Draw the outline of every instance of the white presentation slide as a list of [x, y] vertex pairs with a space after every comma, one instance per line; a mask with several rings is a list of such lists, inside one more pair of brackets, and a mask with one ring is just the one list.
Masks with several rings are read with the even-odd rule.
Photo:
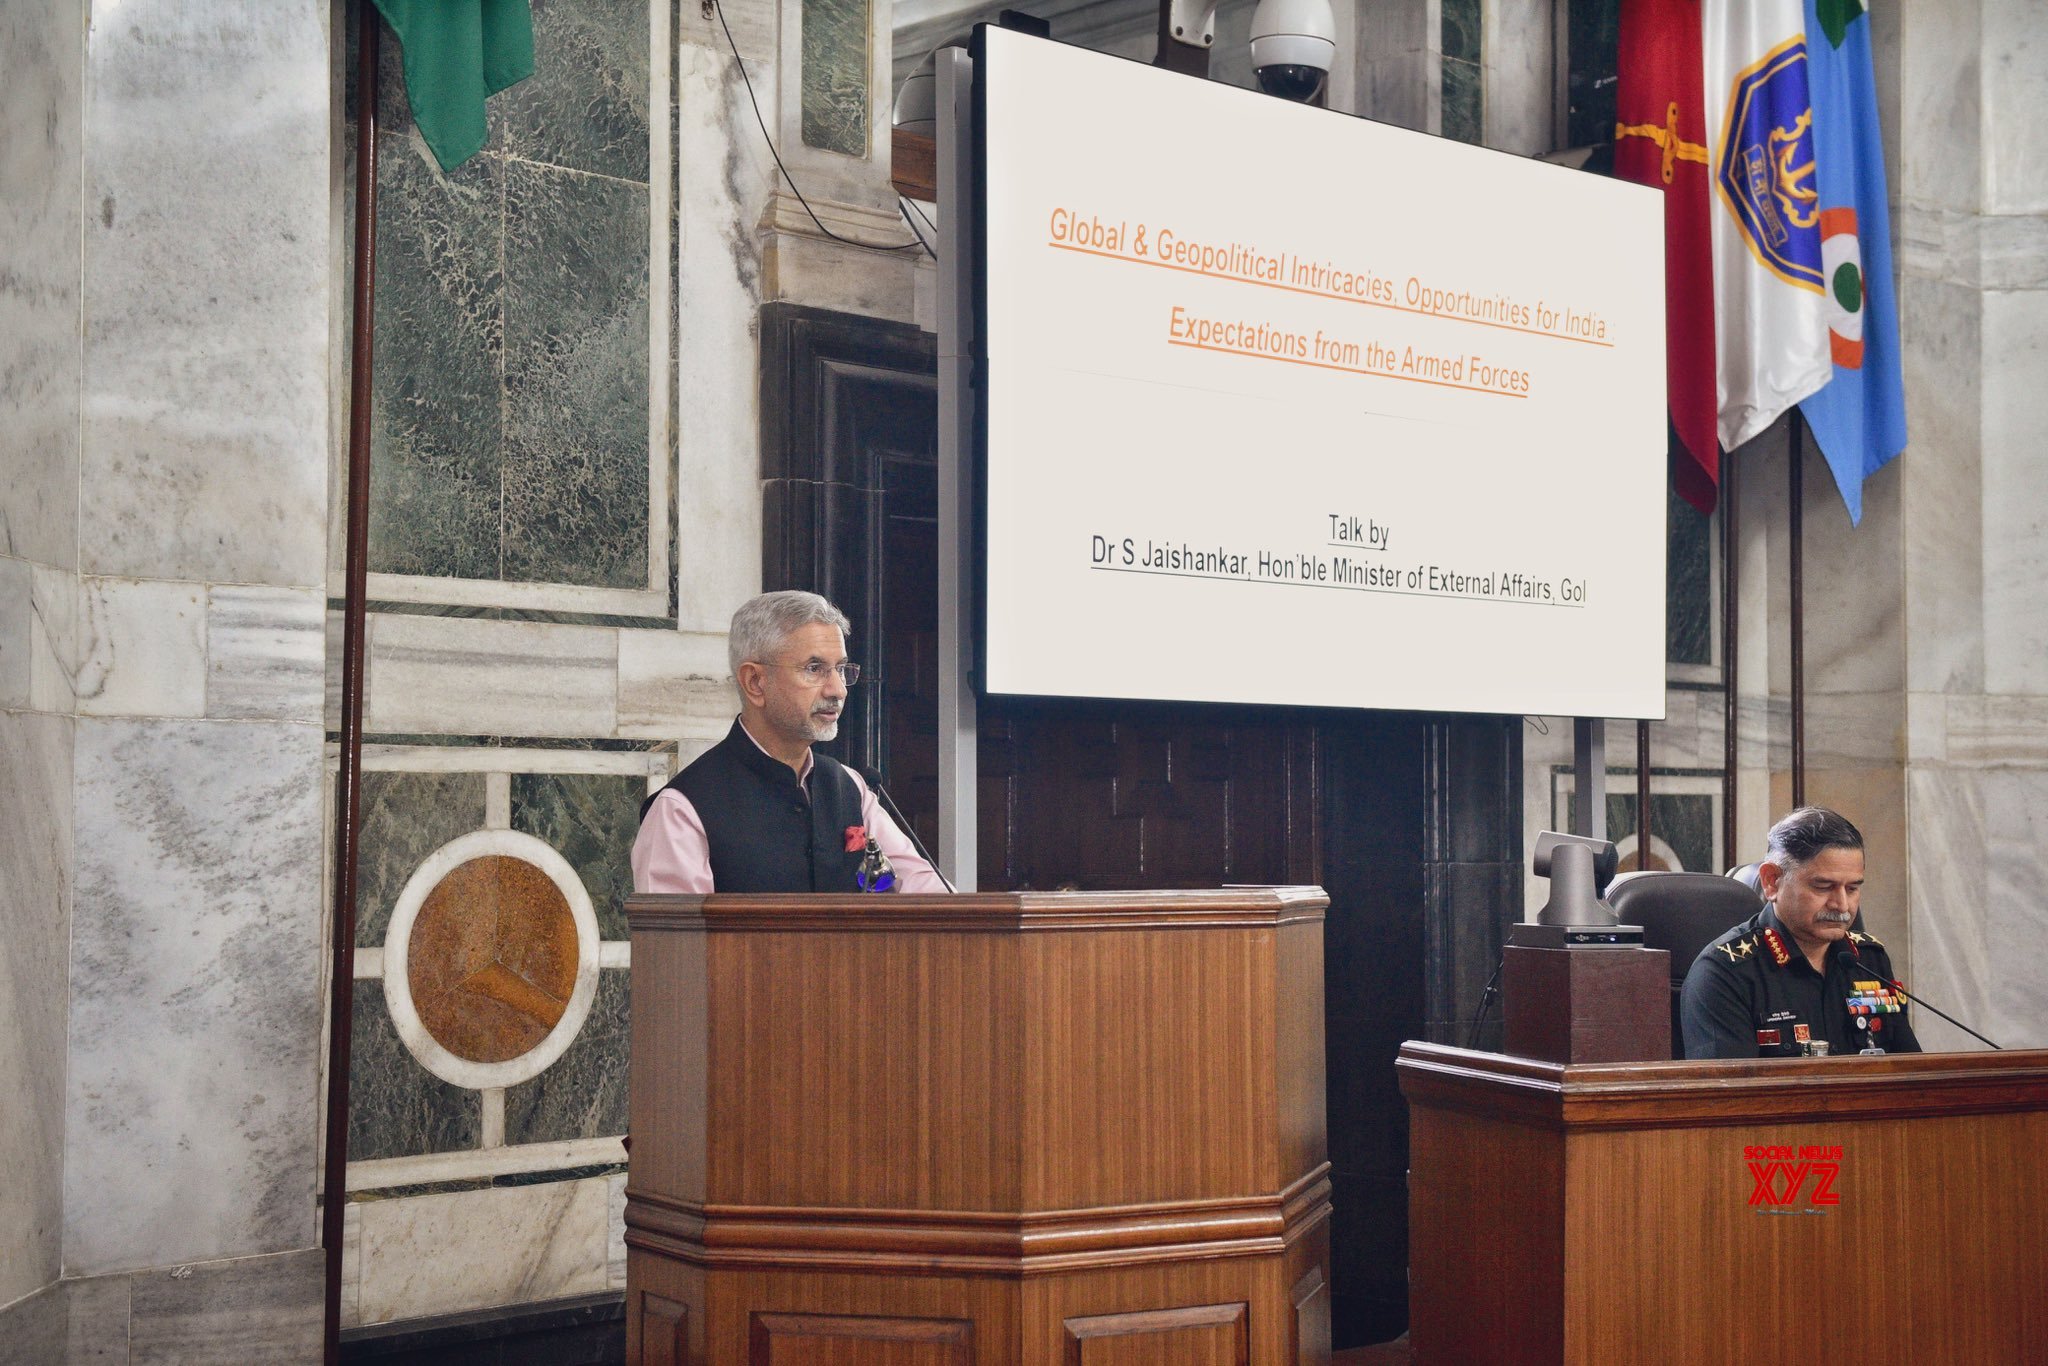
[[1640, 187], [1311, 108], [992, 27], [975, 74], [984, 102], [986, 687], [991, 693], [1640, 718], [1664, 714], [1666, 459], [1661, 195]]

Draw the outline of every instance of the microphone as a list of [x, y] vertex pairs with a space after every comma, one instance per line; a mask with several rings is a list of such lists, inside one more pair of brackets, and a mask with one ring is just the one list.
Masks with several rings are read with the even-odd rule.
[[[1901, 981], [1886, 976], [1887, 983], [1901, 995], [1984, 1043], [1994, 1050], [2004, 1051], [2001, 1046], [1914, 994], [1906, 990]], [[1862, 965], [1861, 954], [1853, 939], [1846, 937], [1838, 942], [1838, 951]]]
[[850, 765], [869, 787], [885, 810], [910, 841], [916, 851], [940, 878], [948, 892], [957, 893], [957, 889], [925, 847], [914, 828], [897, 806], [875, 772], [863, 766]]

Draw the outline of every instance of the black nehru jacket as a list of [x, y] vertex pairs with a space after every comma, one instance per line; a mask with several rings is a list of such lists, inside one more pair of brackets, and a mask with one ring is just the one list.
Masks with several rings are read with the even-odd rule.
[[[765, 753], [736, 721], [726, 738], [686, 767], [666, 785], [689, 800], [705, 829], [714, 888], [721, 893], [859, 892], [855, 874], [863, 853], [845, 850], [847, 828], [864, 826], [861, 791], [842, 764], [814, 751], [808, 795], [793, 769]], [[650, 796], [641, 808], [643, 821], [655, 797]]]

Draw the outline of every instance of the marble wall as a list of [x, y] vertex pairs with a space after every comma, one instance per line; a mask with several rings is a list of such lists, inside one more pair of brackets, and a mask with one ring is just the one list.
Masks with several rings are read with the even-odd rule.
[[73, 707], [56, 665], [49, 620], [76, 596], [77, 551], [81, 200], [84, 4], [13, 6], [0, 13], [0, 241], [5, 241], [6, 267], [0, 271], [0, 654], [0, 880], [0, 1094], [9, 1097], [0, 1114], [0, 1298], [0, 1342], [7, 1337], [8, 1307], [55, 1281], [61, 1273], [66, 1001], [71, 908]]
[[[1911, 942], [1921, 991], [2005, 1046], [2048, 1046], [2048, 973], [2030, 947], [2048, 932], [2048, 850], [2040, 837], [2048, 804], [2048, 759], [2039, 738], [2048, 728], [2048, 622], [2039, 586], [2048, 555], [2048, 486], [2042, 479], [2039, 438], [2048, 410], [2040, 375], [2048, 353], [2048, 182], [2031, 137], [2048, 113], [2040, 53], [2048, 49], [2048, 12], [2021, 0], [1967, 0], [1949, 8], [1907, 7], [1876, 34], [1897, 88], [1895, 203], [1911, 447], [1900, 463], [1904, 707], [1906, 804], [1911, 818]], [[1946, 1025], [1928, 1022], [1922, 1036], [1945, 1047], [1978, 1046]]]
[[314, 1244], [320, 1020], [322, 624], [327, 440], [327, 29], [320, 10], [130, 2], [95, 9], [86, 55], [83, 399], [79, 587], [58, 657], [80, 712], [74, 792], [78, 900], [72, 928], [65, 1183], [65, 1273], [79, 1276], [304, 1249]]

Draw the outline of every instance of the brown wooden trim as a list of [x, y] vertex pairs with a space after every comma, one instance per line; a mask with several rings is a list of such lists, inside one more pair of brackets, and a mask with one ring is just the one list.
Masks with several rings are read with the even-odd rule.
[[905, 197], [936, 204], [939, 198], [936, 183], [936, 141], [933, 137], [900, 129], [892, 129], [891, 152], [891, 181], [897, 192]]
[[1901, 1054], [1864, 1058], [1705, 1061], [1569, 1066], [1416, 1042], [1403, 1044], [1397, 1063], [1404, 1095], [1413, 1104], [1455, 1109], [1549, 1129], [1616, 1129], [1753, 1124], [1762, 1113], [1776, 1122], [1933, 1114], [1986, 1114], [2048, 1109], [2048, 1050], [1952, 1054]]
[[1066, 1270], [1134, 1265], [1187, 1257], [1256, 1255], [1276, 1252], [1331, 1216], [1329, 1165], [1325, 1163], [1298, 1178], [1277, 1195], [1015, 1214], [972, 1211], [823, 1209], [722, 1205], [708, 1206], [629, 1188], [626, 1220], [629, 1244], [678, 1256], [694, 1264], [719, 1267], [801, 1266], [816, 1269], [892, 1268], [947, 1274], [1045, 1274]]
[[837, 932], [921, 931], [994, 932], [1040, 930], [1103, 930], [1260, 928], [1322, 921], [1329, 898], [1319, 887], [1299, 886], [1156, 892], [1029, 892], [1025, 893], [759, 896], [716, 894], [707, 896], [637, 895], [627, 899], [628, 920], [634, 930], [731, 931], [821, 930]]

